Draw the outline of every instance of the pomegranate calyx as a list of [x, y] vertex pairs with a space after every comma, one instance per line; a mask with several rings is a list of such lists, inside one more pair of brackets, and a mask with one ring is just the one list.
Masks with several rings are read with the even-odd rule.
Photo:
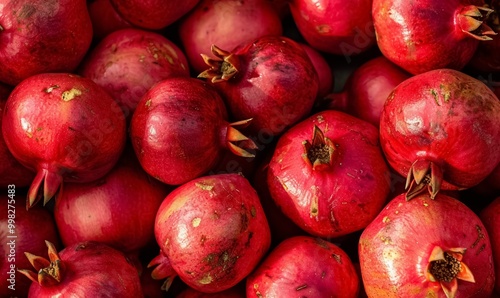
[[56, 285], [60, 283], [64, 276], [65, 267], [64, 263], [60, 258], [56, 248], [51, 242], [45, 241], [48, 248], [48, 252], [49, 260], [39, 256], [36, 256], [30, 253], [25, 252], [25, 254], [31, 264], [37, 272], [37, 273], [30, 270], [22, 269], [17, 271], [28, 277], [32, 282], [37, 282], [44, 287], [48, 287]]
[[407, 202], [427, 189], [430, 195], [433, 200], [438, 193], [440, 189], [443, 178], [443, 175], [441, 167], [434, 163], [425, 159], [417, 159], [412, 165], [408, 173], [405, 188], [406, 190], [407, 188], [406, 197]]
[[491, 40], [493, 39], [487, 35], [496, 35], [497, 33], [488, 26], [485, 21], [494, 10], [486, 7], [482, 7], [473, 5], [469, 5], [462, 8], [458, 14], [457, 18], [457, 22], [461, 30], [466, 34], [478, 40]]
[[151, 260], [147, 267], [148, 268], [156, 266], [151, 273], [151, 277], [156, 280], [162, 279], [166, 279], [164, 283], [162, 284], [161, 289], [165, 291], [168, 291], [173, 281], [177, 275], [176, 271], [172, 267], [168, 258], [164, 253], [160, 251], [160, 254]]
[[248, 119], [231, 123], [227, 126], [226, 137], [226, 143], [230, 151], [234, 154], [238, 156], [247, 157], [255, 157], [255, 154], [249, 152], [245, 149], [258, 149], [258, 148], [254, 141], [247, 137], [243, 134], [237, 129], [234, 127], [237, 126], [246, 127], [250, 123], [252, 119]]
[[312, 143], [307, 140], [302, 143], [304, 148], [304, 152], [302, 156], [306, 162], [312, 166], [313, 170], [324, 170], [332, 167], [333, 161], [333, 155], [335, 150], [335, 146], [329, 138], [325, 137], [323, 133], [319, 127], [315, 125], [313, 129]]
[[[45, 206], [62, 188], [63, 179], [61, 175], [57, 173], [47, 170], [49, 169], [41, 168], [37, 173], [28, 191], [27, 202], [27, 210], [39, 202], [42, 198], [43, 193], [43, 205]], [[42, 185], [43, 183], [43, 190], [39, 190]]]
[[439, 282], [447, 298], [455, 298], [458, 288], [458, 279], [474, 283], [475, 282], [474, 277], [468, 266], [461, 261], [466, 250], [465, 248], [452, 248], [446, 251], [445, 251], [440, 247], [436, 245], [431, 253], [427, 267], [426, 274], [427, 279], [432, 282]]
[[211, 45], [211, 52], [216, 58], [209, 57], [208, 55], [202, 54], [201, 55], [204, 61], [210, 68], [204, 71], [198, 75], [198, 78], [210, 79], [212, 83], [216, 83], [229, 80], [238, 73], [238, 57], [231, 53], [223, 50], [219, 48], [215, 45]]

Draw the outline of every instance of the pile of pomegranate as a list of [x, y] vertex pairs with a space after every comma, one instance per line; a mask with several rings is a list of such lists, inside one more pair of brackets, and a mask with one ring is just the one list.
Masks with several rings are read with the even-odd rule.
[[500, 16], [500, 0], [351, 0], [162, 0], [0, 0], [0, 216], [1, 246], [0, 297], [152, 297], [360, 298], [425, 297], [448, 298], [500, 298]]

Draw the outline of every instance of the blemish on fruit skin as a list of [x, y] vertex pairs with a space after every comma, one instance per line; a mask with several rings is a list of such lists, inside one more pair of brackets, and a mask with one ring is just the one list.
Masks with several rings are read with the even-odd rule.
[[385, 216], [382, 221], [384, 222], [382, 223], [388, 223], [390, 220], [388, 216]]
[[211, 274], [207, 274], [207, 275], [203, 277], [203, 278], [199, 280], [199, 283], [205, 285], [210, 284], [213, 280], [211, 276], [209, 275]]
[[72, 89], [65, 91], [61, 94], [61, 97], [63, 101], [67, 102], [72, 100], [76, 97], [82, 95], [82, 91], [76, 88], [72, 88]]
[[195, 182], [195, 186], [203, 190], [210, 191], [214, 188], [214, 185], [201, 183], [197, 182], [196, 184]]
[[387, 245], [392, 243], [391, 238], [389, 237], [381, 236], [380, 238], [383, 243]]
[[192, 221], [192, 226], [194, 227], [198, 227], [201, 221], [201, 218], [197, 217], [198, 218], [194, 218]]
[[296, 291], [299, 291], [307, 288], [308, 287], [307, 284], [304, 284], [296, 288]]
[[61, 88], [58, 86], [60, 85], [53, 85], [49, 87], [43, 90], [45, 91], [43, 92], [50, 93], [55, 89]]

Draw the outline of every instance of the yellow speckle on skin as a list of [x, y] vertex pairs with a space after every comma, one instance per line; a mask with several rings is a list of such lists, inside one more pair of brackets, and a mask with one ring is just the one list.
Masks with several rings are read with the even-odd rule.
[[194, 218], [192, 221], [192, 226], [194, 227], [198, 227], [201, 221], [201, 218], [197, 217], [198, 218]]
[[203, 190], [210, 191], [214, 188], [214, 185], [201, 183], [195, 183], [195, 185], [199, 188]]
[[211, 276], [209, 275], [211, 274], [207, 274], [207, 275], [203, 277], [203, 278], [199, 280], [199, 283], [205, 285], [210, 284], [213, 280]]
[[63, 92], [61, 96], [62, 100], [66, 102], [73, 100], [76, 97], [82, 95], [82, 91], [76, 88], [73, 88], [69, 90]]
[[382, 221], [384, 222], [382, 223], [388, 223], [390, 220], [388, 216], [385, 216]]
[[428, 207], [430, 205], [426, 202], [425, 202], [422, 204], [426, 207]]

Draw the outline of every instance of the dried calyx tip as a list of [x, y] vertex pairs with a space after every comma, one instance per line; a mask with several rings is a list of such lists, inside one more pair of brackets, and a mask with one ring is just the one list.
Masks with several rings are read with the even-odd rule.
[[209, 79], [212, 83], [216, 83], [229, 80], [238, 73], [238, 58], [233, 54], [229, 52], [223, 50], [212, 44], [211, 51], [216, 58], [209, 57], [208, 55], [200, 54], [204, 61], [209, 67], [209, 68], [201, 73], [196, 77], [200, 78], [204, 78]]
[[307, 140], [303, 142], [304, 150], [304, 158], [307, 162], [311, 164], [314, 170], [318, 170], [324, 168], [325, 166], [328, 167], [332, 164], [333, 155], [335, 148], [332, 142], [329, 138], [325, 137], [323, 133], [319, 127], [316, 124], [313, 129], [312, 143]]

